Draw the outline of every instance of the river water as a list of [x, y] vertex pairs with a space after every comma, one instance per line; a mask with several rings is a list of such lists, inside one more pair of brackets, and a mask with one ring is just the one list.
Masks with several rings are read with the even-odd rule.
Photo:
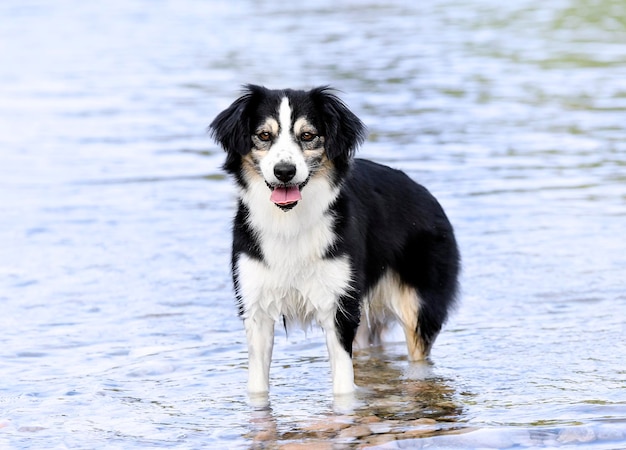
[[[559, 448], [617, 449], [626, 447], [626, 5], [622, 0], [315, 1], [289, 4], [275, 0], [102, 2], [6, 0], [0, 6], [0, 448], [86, 448], [319, 448]], [[228, 267], [234, 188], [219, 168], [225, 155], [205, 134], [209, 121], [238, 95], [240, 85], [251, 82], [278, 88], [332, 84], [369, 127], [369, 138], [359, 154], [404, 170], [439, 197], [456, 229], [464, 260], [461, 303], [434, 346], [431, 366], [408, 365], [398, 333], [391, 333], [387, 346], [355, 355], [357, 383], [363, 388], [352, 402], [333, 400], [323, 335], [317, 330], [277, 334], [269, 409], [254, 409], [245, 395], [246, 355], [243, 329], [235, 311]]]

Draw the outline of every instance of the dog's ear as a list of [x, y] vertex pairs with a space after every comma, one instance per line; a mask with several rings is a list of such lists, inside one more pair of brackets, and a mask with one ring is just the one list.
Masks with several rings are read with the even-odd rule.
[[321, 86], [310, 91], [311, 97], [321, 115], [321, 119], [324, 126], [325, 150], [329, 159], [334, 159], [339, 158], [347, 162], [353, 156], [358, 146], [362, 144], [366, 136], [366, 127], [356, 115], [352, 113], [343, 101], [333, 93], [333, 89], [327, 86]]
[[209, 126], [208, 130], [213, 139], [217, 141], [227, 153], [226, 160], [223, 167], [227, 172], [236, 173], [239, 167], [241, 161], [241, 157], [251, 151], [252, 143], [250, 129], [250, 113], [265, 89], [264, 87], [249, 84], [243, 86], [243, 95], [232, 103], [228, 108], [220, 113], [212, 122]]
[[251, 149], [251, 142], [249, 116], [247, 113], [249, 106], [254, 95], [256, 86], [248, 85], [244, 87], [244, 94], [236, 100], [226, 109], [216, 116], [209, 126], [208, 130], [212, 138], [218, 142], [226, 152], [230, 154], [235, 153], [241, 155], [247, 154]]

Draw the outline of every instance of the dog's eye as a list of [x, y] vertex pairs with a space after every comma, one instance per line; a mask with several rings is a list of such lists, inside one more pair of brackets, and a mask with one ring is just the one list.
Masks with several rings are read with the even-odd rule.
[[316, 136], [315, 134], [308, 132], [303, 132], [300, 136], [300, 138], [302, 141], [309, 142], [313, 140]]
[[260, 133], [258, 133], [257, 136], [261, 141], [266, 141], [264, 142], [270, 141], [272, 137], [270, 132], [262, 132]]

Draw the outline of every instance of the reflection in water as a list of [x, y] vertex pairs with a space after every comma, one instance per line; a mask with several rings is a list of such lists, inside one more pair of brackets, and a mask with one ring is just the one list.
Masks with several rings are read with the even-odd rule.
[[253, 442], [252, 448], [270, 448], [279, 443], [302, 442], [312, 446], [332, 443], [336, 445], [356, 443], [374, 445], [401, 439], [420, 438], [457, 432], [461, 430], [470, 431], [463, 426], [456, 423], [462, 416], [463, 407], [455, 400], [454, 390], [448, 381], [436, 376], [436, 371], [430, 363], [409, 363], [405, 357], [390, 358], [381, 347], [357, 352], [355, 356], [355, 373], [358, 389], [357, 393], [343, 396], [334, 396], [331, 410], [320, 417], [311, 417], [302, 422], [294, 422], [292, 417], [283, 417], [275, 413], [267, 401], [267, 396], [254, 396], [250, 397], [249, 432], [244, 436]]
[[430, 364], [423, 362], [410, 363], [404, 358], [390, 359], [390, 355], [385, 353], [382, 349], [369, 350], [368, 355], [357, 355], [355, 367], [357, 385], [362, 386], [367, 394], [362, 399], [366, 406], [367, 413], [384, 419], [413, 420], [428, 418], [445, 421], [457, 421], [462, 411], [461, 406], [454, 403], [454, 390], [446, 380], [436, 376], [436, 372]]

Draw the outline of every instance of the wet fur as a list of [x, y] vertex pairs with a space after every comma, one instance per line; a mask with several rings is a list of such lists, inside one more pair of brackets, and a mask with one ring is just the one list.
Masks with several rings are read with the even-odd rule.
[[[441, 206], [429, 192], [400, 171], [365, 160], [353, 158], [354, 152], [364, 139], [365, 126], [329, 88], [322, 87], [307, 91], [275, 90], [249, 85], [242, 96], [216, 117], [210, 126], [212, 135], [228, 153], [223, 168], [234, 177], [239, 191], [238, 207], [233, 224], [232, 271], [237, 305], [247, 333], [249, 356], [249, 392], [267, 392], [275, 321], [280, 320], [301, 324], [317, 323], [325, 330], [335, 393], [351, 392], [354, 388], [351, 358], [353, 346], [363, 347], [379, 344], [381, 332], [392, 322], [399, 321], [406, 335], [409, 360], [425, 359], [455, 300], [459, 267], [459, 255], [452, 228]], [[302, 198], [294, 204], [279, 206], [270, 201], [271, 190], [285, 185], [298, 186]], [[293, 179], [283, 181], [277, 178], [276, 165], [287, 164], [296, 168]]]

